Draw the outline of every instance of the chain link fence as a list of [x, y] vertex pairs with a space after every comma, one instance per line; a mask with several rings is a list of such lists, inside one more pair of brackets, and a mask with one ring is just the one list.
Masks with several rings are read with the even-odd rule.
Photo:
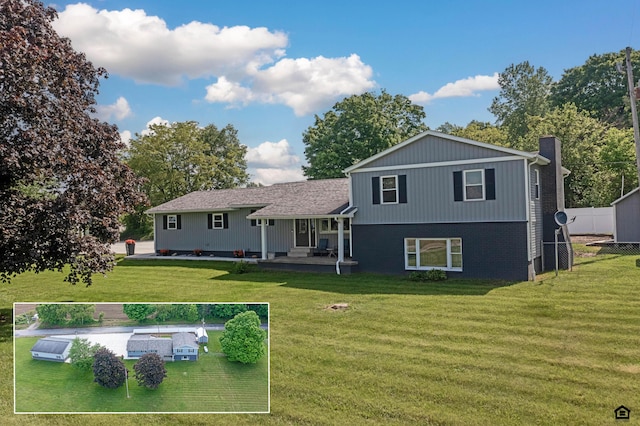
[[[562, 269], [562, 265], [570, 265], [579, 264], [582, 259], [608, 255], [629, 256], [636, 256], [640, 255], [640, 243], [616, 243], [612, 241], [601, 241], [590, 243], [572, 243], [573, 253], [573, 258], [570, 260], [571, 250], [568, 250], [568, 243], [564, 242], [558, 242], [558, 264]], [[551, 264], [555, 264], [555, 242], [542, 242], [543, 252], [546, 257], [547, 262], [551, 262]], [[546, 267], [546, 270], [554, 269]]]

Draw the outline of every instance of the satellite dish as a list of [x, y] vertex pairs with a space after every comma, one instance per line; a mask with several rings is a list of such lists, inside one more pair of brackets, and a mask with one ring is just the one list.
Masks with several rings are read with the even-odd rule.
[[554, 215], [554, 219], [556, 223], [560, 226], [565, 226], [568, 222], [568, 218], [567, 214], [563, 211], [557, 211]]

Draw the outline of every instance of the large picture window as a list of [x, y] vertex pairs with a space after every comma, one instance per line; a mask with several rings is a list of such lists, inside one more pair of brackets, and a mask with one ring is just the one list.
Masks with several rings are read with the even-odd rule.
[[416, 270], [420, 270], [439, 269], [451, 271], [462, 271], [462, 242], [460, 238], [448, 238], [444, 239], [430, 238], [405, 238], [405, 269]]

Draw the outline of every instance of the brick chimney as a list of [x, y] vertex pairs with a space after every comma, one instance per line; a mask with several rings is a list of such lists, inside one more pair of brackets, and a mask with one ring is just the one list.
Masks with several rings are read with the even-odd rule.
[[[562, 228], [555, 221], [554, 216], [557, 211], [564, 211], [565, 207], [564, 186], [561, 158], [561, 142], [554, 136], [544, 136], [539, 139], [539, 154], [551, 161], [549, 165], [542, 167], [540, 172], [541, 188], [541, 199], [543, 226], [543, 235], [544, 249], [543, 254], [544, 270], [555, 270], [555, 249], [554, 242], [556, 229]], [[566, 244], [559, 244], [559, 268], [566, 270], [569, 266], [569, 260], [571, 253]], [[558, 241], [563, 242], [569, 240], [568, 231], [565, 226], [564, 232], [559, 232]]]

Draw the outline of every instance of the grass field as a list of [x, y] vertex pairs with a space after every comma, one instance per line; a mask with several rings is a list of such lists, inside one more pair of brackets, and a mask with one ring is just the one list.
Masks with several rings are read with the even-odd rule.
[[[11, 424], [144, 424], [304, 424], [517, 424], [613, 424], [615, 408], [622, 404], [631, 410], [631, 425], [640, 419], [640, 269], [635, 266], [636, 256], [601, 255], [579, 258], [573, 272], [546, 273], [533, 282], [506, 282], [451, 280], [434, 283], [414, 283], [403, 278], [361, 274], [347, 276], [289, 273], [267, 273], [229, 274], [229, 264], [208, 262], [150, 261], [122, 261], [107, 278], [97, 277], [90, 288], [65, 284], [61, 273], [26, 274], [1, 287], [0, 304], [6, 316], [13, 301], [137, 301], [270, 302], [271, 384], [271, 414], [244, 415], [192, 415], [97, 415], [47, 416], [13, 415], [11, 374], [0, 375], [0, 413]], [[1, 322], [0, 367], [6, 373], [12, 368], [11, 327]], [[349, 303], [346, 311], [326, 310], [327, 304]]]
[[29, 351], [38, 338], [19, 338], [15, 340], [16, 356], [15, 364], [16, 412], [230, 412], [267, 412], [269, 391], [268, 382], [268, 360], [265, 356], [255, 365], [244, 365], [229, 362], [219, 354], [220, 346], [218, 342], [221, 332], [210, 332], [211, 344], [209, 353], [201, 353], [198, 362], [166, 362], [167, 376], [157, 390], [147, 390], [138, 386], [133, 376], [135, 360], [125, 360], [125, 364], [131, 375], [129, 383], [130, 398], [126, 398], [126, 390], [124, 386], [116, 390], [105, 389], [93, 383], [93, 373], [79, 371], [68, 364], [33, 360]]

